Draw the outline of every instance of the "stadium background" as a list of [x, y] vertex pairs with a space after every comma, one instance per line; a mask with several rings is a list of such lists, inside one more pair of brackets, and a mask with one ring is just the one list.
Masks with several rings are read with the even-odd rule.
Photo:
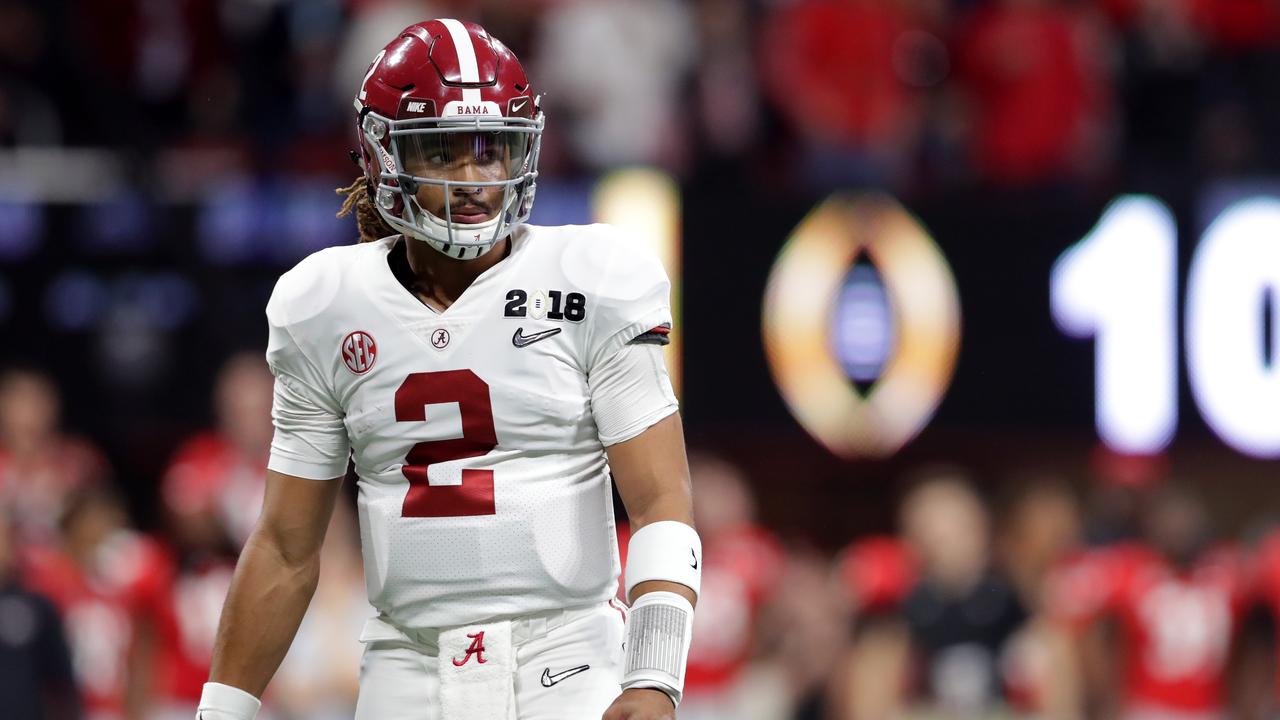
[[[545, 0], [513, 3], [376, 0], [2, 0], [0, 12], [0, 319], [6, 365], [39, 369], [58, 387], [66, 440], [46, 434], [23, 446], [23, 415], [43, 394], [9, 384], [0, 419], [6, 498], [21, 545], [59, 545], [56, 519], [92, 485], [119, 488], [132, 526], [164, 543], [172, 589], [217, 553], [175, 530], [203, 513], [235, 539], [224, 494], [257, 459], [223, 441], [239, 432], [253, 445], [255, 402], [219, 412], [214, 390], [227, 359], [264, 349], [263, 307], [277, 275], [314, 249], [355, 240], [353, 222], [332, 218], [339, 203], [332, 190], [352, 180], [350, 97], [374, 52], [401, 26], [432, 15], [475, 19], [517, 51], [542, 93], [548, 119], [534, 223], [588, 222], [600, 217], [600, 187], [620, 177], [639, 177], [645, 189], [625, 211], [643, 217], [678, 212], [680, 370], [685, 423], [713, 503], [737, 492], [712, 455], [735, 465], [755, 501], [758, 528], [772, 538], [746, 555], [752, 581], [786, 589], [744, 593], [736, 640], [707, 684], [708, 706], [740, 700], [736, 682], [753, 677], [758, 717], [853, 717], [854, 649], [874, 603], [857, 600], [847, 547], [878, 536], [909, 595], [913, 546], [892, 543], [905, 497], [927, 477], [965, 477], [992, 514], [991, 573], [1016, 576], [1005, 550], [1026, 488], [1066, 489], [1073, 519], [1054, 553], [1140, 534], [1142, 498], [1175, 480], [1208, 509], [1217, 538], [1259, 548], [1275, 515], [1278, 415], [1245, 407], [1249, 420], [1273, 444], [1249, 447], [1222, 437], [1187, 373], [1192, 341], [1184, 330], [1196, 251], [1214, 220], [1243, 201], [1280, 202], [1280, 4], [1272, 0]], [[761, 337], [767, 284], [780, 251], [814, 209], [831, 197], [890, 197], [931, 237], [954, 280], [961, 315], [955, 364], [921, 433], [879, 458], [832, 452], [798, 423], [779, 391]], [[1158, 198], [1176, 228], [1172, 297], [1161, 308], [1174, 324], [1176, 424], [1140, 452], [1099, 439], [1094, 341], [1066, 334], [1050, 300], [1054, 264], [1124, 197]], [[981, 680], [977, 701], [928, 679], [938, 649], [916, 635], [905, 703], [925, 706], [942, 698], [945, 714], [1035, 709], [1014, 682]], [[320, 679], [354, 675], [354, 630], [330, 669], [302, 668], [272, 705], [282, 717], [342, 717], [348, 686]], [[1255, 322], [1263, 353], [1257, 403], [1276, 399], [1278, 270], [1258, 288]], [[158, 674], [142, 696], [181, 717], [184, 682]], [[261, 398], [260, 367], [240, 359], [228, 394]], [[1255, 229], [1259, 264], [1280, 239], [1274, 223]], [[1108, 687], [1078, 692], [1091, 714], [1106, 714]], [[888, 303], [918, 277], [878, 275]], [[910, 613], [887, 601], [873, 614], [887, 626]], [[160, 588], [176, 615], [196, 614], [178, 591]], [[1241, 618], [1266, 628], [1265, 598]], [[1239, 677], [1274, 664], [1264, 647]], [[1275, 704], [1266, 691], [1249, 696], [1254, 709]], [[874, 398], [874, 379], [859, 385], [859, 397]]]

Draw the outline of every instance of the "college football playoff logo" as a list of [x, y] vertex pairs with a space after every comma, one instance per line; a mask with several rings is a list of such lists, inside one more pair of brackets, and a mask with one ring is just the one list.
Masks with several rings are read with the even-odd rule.
[[921, 224], [889, 196], [874, 196], [832, 196], [813, 211], [798, 226], [779, 255], [769, 277], [764, 306], [763, 329], [766, 354], [775, 381], [793, 416], [812, 436], [836, 454], [846, 457], [882, 457], [894, 453], [924, 428], [949, 386], [959, 346], [960, 318], [958, 291], [945, 259]]

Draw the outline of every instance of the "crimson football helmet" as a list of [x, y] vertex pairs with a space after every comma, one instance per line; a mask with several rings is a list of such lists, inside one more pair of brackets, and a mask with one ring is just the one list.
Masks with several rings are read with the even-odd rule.
[[[377, 54], [364, 77], [354, 103], [357, 113], [357, 136], [370, 199], [388, 225], [409, 237], [420, 239], [451, 258], [470, 259], [482, 255], [528, 218], [534, 198], [543, 115], [523, 68], [514, 54], [477, 24], [450, 19], [435, 19], [409, 26]], [[416, 191], [425, 184], [443, 188], [443, 217], [420, 206]], [[501, 206], [481, 209], [465, 198], [480, 188], [502, 188]], [[456, 202], [466, 203], [467, 214], [453, 212]]]

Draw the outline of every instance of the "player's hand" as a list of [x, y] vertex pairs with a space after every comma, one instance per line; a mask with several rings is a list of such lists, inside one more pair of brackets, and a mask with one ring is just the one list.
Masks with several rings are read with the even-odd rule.
[[675, 720], [675, 707], [670, 697], [661, 691], [647, 688], [632, 688], [623, 691], [605, 712], [601, 720]]

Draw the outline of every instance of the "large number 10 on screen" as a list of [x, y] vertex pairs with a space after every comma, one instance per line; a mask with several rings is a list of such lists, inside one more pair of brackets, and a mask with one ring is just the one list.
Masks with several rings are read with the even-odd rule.
[[[1177, 423], [1177, 306], [1176, 227], [1171, 212], [1154, 197], [1136, 196], [1120, 199], [1109, 207], [1091, 233], [1059, 257], [1051, 274], [1051, 301], [1054, 318], [1065, 333], [1078, 337], [1095, 336], [1096, 418], [1099, 434], [1108, 445], [1126, 453], [1154, 453], [1171, 442]], [[1280, 457], [1280, 333], [1270, 329], [1280, 298], [1280, 198], [1252, 198], [1229, 207], [1211, 223], [1197, 247], [1190, 267], [1186, 296], [1185, 341], [1188, 376], [1194, 397], [1210, 427], [1228, 444], [1244, 453], [1262, 457]]]
[[462, 437], [418, 442], [408, 451], [402, 471], [410, 486], [402, 506], [402, 517], [434, 518], [491, 515], [496, 513], [494, 494], [494, 470], [461, 469], [461, 483], [457, 485], [431, 485], [428, 478], [429, 467], [434, 464], [484, 455], [496, 447], [497, 443], [489, 386], [469, 369], [409, 374], [395, 393], [395, 415], [397, 422], [426, 422], [428, 405], [457, 403], [462, 427]]

